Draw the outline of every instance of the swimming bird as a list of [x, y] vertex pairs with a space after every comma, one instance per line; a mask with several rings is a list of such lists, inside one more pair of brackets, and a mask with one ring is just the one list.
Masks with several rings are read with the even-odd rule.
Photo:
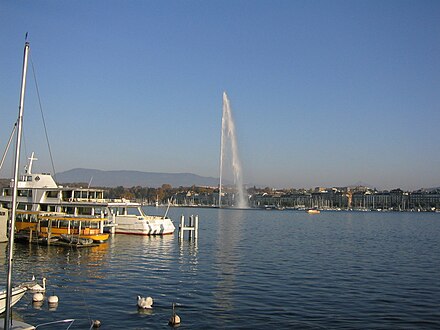
[[[42, 287], [41, 285], [37, 283], [32, 286], [28, 287], [28, 289], [32, 292], [45, 292], [46, 290], [46, 278], [43, 277], [42, 282]], [[34, 281], [34, 276], [33, 279]]]
[[137, 306], [140, 308], [146, 309], [150, 309], [152, 308], [153, 300], [151, 297], [145, 297], [137, 296]]
[[169, 325], [174, 326], [175, 326], [181, 323], [181, 319], [180, 318], [175, 312], [175, 303], [172, 304], [173, 312], [173, 313], [169, 321]]
[[92, 320], [92, 327], [95, 328], [99, 328], [101, 325], [101, 321], [99, 320]]

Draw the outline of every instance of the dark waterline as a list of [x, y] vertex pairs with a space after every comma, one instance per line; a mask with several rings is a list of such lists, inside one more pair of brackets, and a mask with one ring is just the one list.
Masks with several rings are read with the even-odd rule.
[[[174, 208], [169, 212], [176, 225], [181, 214], [187, 215], [198, 214], [200, 219], [199, 238], [197, 242], [185, 240], [179, 243], [177, 234], [163, 237], [146, 237], [118, 235], [102, 246], [84, 249], [74, 249], [16, 244], [14, 282], [18, 283], [23, 279], [48, 277], [48, 296], [53, 292], [59, 296], [60, 302], [56, 310], [50, 311], [46, 303], [39, 309], [34, 308], [29, 293], [14, 307], [14, 317], [35, 324], [65, 318], [76, 318], [72, 329], [89, 329], [90, 319], [99, 319], [102, 323], [101, 329], [167, 329], [173, 302], [177, 303], [177, 312], [182, 318], [181, 329], [214, 329], [231, 328], [260, 329], [272, 327], [279, 329], [431, 329], [440, 328], [440, 214], [426, 213], [324, 212], [317, 215], [309, 215], [304, 212]], [[138, 311], [136, 304], [137, 295], [154, 297], [153, 311]], [[0, 245], [0, 258], [5, 265], [5, 245]], [[150, 213], [163, 213], [163, 209], [147, 208]], [[1, 276], [5, 279], [5, 266]]]

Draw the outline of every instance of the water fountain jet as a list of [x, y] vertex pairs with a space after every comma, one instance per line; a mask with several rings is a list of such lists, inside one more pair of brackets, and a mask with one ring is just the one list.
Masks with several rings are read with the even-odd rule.
[[233, 119], [229, 100], [225, 91], [223, 94], [223, 105], [222, 120], [221, 141], [220, 164], [219, 202], [219, 207], [221, 207], [222, 187], [222, 181], [224, 160], [226, 152], [230, 150], [232, 165], [233, 180], [236, 188], [236, 196], [234, 206], [238, 208], [248, 208], [247, 195], [243, 185], [242, 168], [239, 156], [238, 147], [236, 138], [235, 125]]

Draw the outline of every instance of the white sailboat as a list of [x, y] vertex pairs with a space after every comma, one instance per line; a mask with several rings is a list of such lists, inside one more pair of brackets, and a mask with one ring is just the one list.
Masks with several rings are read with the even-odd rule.
[[[7, 274], [7, 278], [6, 289], [0, 293], [0, 299], [4, 294], [5, 300], [0, 300], [1, 304], [5, 306], [5, 316], [3, 324], [3, 329], [35, 329], [35, 327], [29, 324], [19, 321], [12, 320], [11, 315], [11, 308], [15, 303], [19, 301], [28, 288], [20, 286], [13, 288], [12, 283], [14, 239], [15, 222], [17, 206], [16, 199], [17, 201], [19, 165], [21, 141], [25, 91], [26, 85], [26, 76], [28, 63], [29, 49], [29, 44], [26, 40], [24, 50], [23, 65], [20, 96], [19, 113], [17, 122], [16, 139], [16, 144], [14, 174], [14, 182], [12, 204], [11, 214], [9, 226], [8, 247]], [[2, 329], [1, 324], [0, 329]]]
[[0, 319], [0, 330], [32, 330], [46, 326], [50, 326], [52, 330], [54, 324], [68, 324], [67, 330], [75, 320], [73, 319], [68, 319], [50, 322], [34, 326], [21, 321], [12, 319], [12, 306], [16, 304], [23, 296], [28, 289], [29, 283], [24, 283], [16, 287], [12, 287], [13, 259], [15, 228], [15, 222], [17, 213], [18, 195], [19, 168], [20, 156], [24, 102], [24, 98], [26, 86], [26, 77], [28, 64], [28, 60], [30, 47], [26, 40], [24, 50], [23, 65], [18, 119], [16, 125], [16, 144], [14, 168], [14, 173], [13, 190], [10, 221], [9, 219], [7, 274], [7, 278], [6, 289], [0, 291], [0, 313], [3, 312], [2, 307], [4, 305], [4, 319]]

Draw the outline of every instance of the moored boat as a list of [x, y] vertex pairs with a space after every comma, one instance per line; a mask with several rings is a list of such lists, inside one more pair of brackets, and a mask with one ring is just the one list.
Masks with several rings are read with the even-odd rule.
[[175, 230], [175, 227], [171, 219], [165, 215], [164, 216], [154, 215], [147, 215], [143, 210], [141, 204], [124, 200], [117, 202], [112, 202], [108, 203], [109, 217], [116, 226], [115, 229], [115, 233], [123, 234], [144, 235], [162, 235], [173, 234]]
[[[113, 228], [115, 233], [146, 235], [159, 235], [172, 234], [175, 228], [170, 218], [166, 216], [152, 215], [146, 215], [142, 209], [141, 204], [124, 200], [104, 200], [104, 189], [65, 187], [58, 185], [49, 173], [32, 173], [33, 160], [37, 160], [33, 152], [23, 174], [18, 179], [18, 195], [17, 199], [19, 216], [16, 225], [17, 231], [34, 231], [38, 230], [41, 235], [46, 236], [50, 226], [52, 235], [68, 234], [69, 222], [71, 229], [74, 221], [81, 222], [75, 227], [84, 229], [79, 235], [84, 238], [92, 238], [95, 242], [106, 241], [109, 235], [104, 232], [104, 228]], [[12, 196], [11, 187], [3, 188], [0, 198], [0, 206], [10, 209]], [[41, 220], [53, 220], [54, 222], [50, 224]]]
[[[24, 174], [20, 175], [18, 181], [18, 192], [17, 201], [19, 211], [36, 212], [56, 213], [80, 217], [100, 217], [107, 205], [107, 201], [104, 198], [104, 190], [100, 189], [76, 187], [65, 187], [56, 183], [51, 174], [47, 173], [32, 173], [33, 163], [36, 159], [33, 152], [28, 163], [25, 167]], [[0, 202], [1, 206], [10, 209], [12, 200], [12, 188], [13, 180], [11, 180], [11, 187], [3, 188], [0, 197]]]
[[30, 240], [44, 238], [46, 238], [48, 245], [52, 239], [62, 237], [62, 235], [74, 236], [80, 239], [90, 240], [96, 243], [102, 243], [108, 240], [109, 234], [104, 232], [104, 222], [107, 220], [103, 218], [87, 217], [78, 217], [55, 213], [51, 214], [50, 213], [19, 211], [16, 221], [16, 228], [19, 235], [22, 238], [27, 236]]
[[[10, 305], [11, 307], [15, 305], [24, 295], [26, 293], [27, 289], [25, 286], [19, 285], [12, 288], [11, 302]], [[6, 289], [2, 289], [4, 290], [0, 290], [0, 314], [6, 311]]]
[[309, 214], [319, 214], [320, 212], [320, 210], [316, 209], [309, 209], [305, 211]]

